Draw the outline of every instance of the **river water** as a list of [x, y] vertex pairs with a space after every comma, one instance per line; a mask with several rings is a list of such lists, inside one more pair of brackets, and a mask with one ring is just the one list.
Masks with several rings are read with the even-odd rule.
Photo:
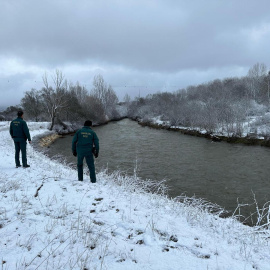
[[[269, 166], [270, 148], [237, 144], [231, 144], [224, 142], [212, 142], [208, 139], [184, 135], [179, 132], [152, 129], [148, 127], [142, 127], [135, 122], [128, 119], [124, 120], [93, 128], [100, 140], [100, 155], [96, 162], [96, 171], [106, 168], [110, 171], [119, 170], [132, 174], [136, 165], [138, 169], [138, 175], [144, 179], [161, 180], [166, 179], [169, 187], [169, 196], [175, 197], [184, 193], [188, 196], [194, 196], [203, 198], [219, 205], [233, 212], [237, 206], [237, 198], [240, 203], [253, 203], [253, 192], [261, 206], [270, 199], [270, 173]], [[50, 157], [57, 154], [64, 155], [68, 162], [76, 162], [76, 158], [72, 157], [71, 148], [72, 136], [67, 136], [63, 139], [57, 140], [49, 150]], [[253, 210], [248, 208], [244, 210], [246, 216]]]

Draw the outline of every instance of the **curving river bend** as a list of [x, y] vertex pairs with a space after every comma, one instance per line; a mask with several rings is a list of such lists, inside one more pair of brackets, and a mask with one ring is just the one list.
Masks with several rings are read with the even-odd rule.
[[[261, 206], [270, 199], [270, 171], [269, 167], [270, 149], [258, 146], [249, 146], [238, 144], [229, 144], [225, 142], [212, 142], [206, 139], [189, 136], [176, 132], [164, 130], [157, 130], [146, 127], [142, 127], [133, 121], [125, 119], [117, 122], [112, 122], [106, 125], [93, 128], [100, 140], [100, 155], [96, 162], [97, 171], [107, 167], [111, 171], [118, 169], [132, 174], [136, 165], [139, 169], [138, 173], [139, 177], [159, 180], [166, 179], [169, 187], [169, 196], [174, 197], [183, 194], [204, 198], [223, 207], [228, 210], [234, 211], [237, 205], [237, 197], [240, 203], [253, 203], [253, 192]], [[64, 155], [69, 162], [77, 162], [71, 152], [71, 146], [72, 136], [67, 136], [63, 139], [57, 140], [49, 150], [50, 157], [57, 154]], [[245, 209], [246, 217], [252, 209]]]

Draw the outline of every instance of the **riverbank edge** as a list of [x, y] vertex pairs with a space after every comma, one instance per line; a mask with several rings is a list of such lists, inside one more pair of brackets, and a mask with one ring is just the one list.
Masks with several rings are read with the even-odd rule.
[[234, 137], [229, 137], [222, 135], [218, 135], [210, 133], [203, 133], [197, 130], [185, 128], [174, 127], [164, 124], [152, 123], [154, 122], [148, 121], [142, 121], [141, 119], [135, 118], [129, 118], [134, 121], [135, 121], [140, 125], [144, 127], [148, 127], [156, 129], [162, 129], [170, 131], [179, 132], [185, 135], [187, 135], [205, 138], [211, 140], [215, 142], [221, 142], [223, 141], [228, 143], [239, 144], [244, 144], [248, 146], [259, 146], [270, 147], [270, 140], [268, 139], [261, 139], [253, 137], [245, 136], [247, 137], [240, 137], [232, 136]]
[[[49, 130], [41, 135], [35, 136], [34, 144], [32, 144], [35, 150], [44, 154], [52, 160], [55, 158], [48, 154], [49, 149], [54, 142], [59, 139], [64, 138], [66, 136], [70, 136], [76, 132], [74, 132], [59, 134], [55, 131], [49, 131]], [[136, 122], [143, 127], [147, 127], [156, 129], [160, 129], [178, 132], [180, 132], [186, 135], [201, 137], [214, 140], [210, 135], [212, 134], [203, 134], [193, 130], [186, 130], [182, 129], [174, 128], [160, 124], [156, 124], [149, 122], [141, 122], [140, 120], [127, 117], [123, 117], [121, 120], [125, 119], [128, 119]], [[193, 199], [199, 199], [206, 201], [212, 205], [218, 208], [222, 209], [222, 211], [219, 215], [220, 218], [227, 218], [233, 216], [232, 211], [226, 210], [226, 208], [211, 201], [207, 201], [204, 197], [196, 197], [195, 195]], [[111, 120], [103, 124], [93, 125], [96, 126], [104, 126], [112, 122], [116, 122], [120, 120]], [[240, 219], [237, 220], [244, 225], [253, 226], [248, 223], [244, 222]], [[56, 157], [60, 160], [64, 157], [60, 155]], [[72, 165], [71, 167], [73, 170], [74, 168]], [[174, 199], [176, 198], [171, 198]]]
[[[121, 121], [121, 120], [129, 118], [130, 117], [124, 116], [122, 117], [116, 118], [108, 120], [105, 122], [97, 123], [93, 123], [92, 127], [103, 126], [109, 124], [110, 122], [114, 122]], [[84, 125], [80, 125], [76, 124], [77, 127], [79, 127], [72, 130], [73, 131], [69, 131], [62, 129], [64, 130], [57, 130], [59, 131], [55, 130], [55, 131], [59, 136], [70, 135], [75, 134], [77, 130], [78, 130]]]
[[[35, 136], [32, 145], [35, 150], [40, 153], [44, 155], [53, 161], [54, 159], [53, 157], [48, 154], [49, 149], [54, 142], [59, 139], [63, 138], [68, 135], [75, 134], [76, 131], [68, 133], [59, 133], [55, 130], [51, 131], [48, 130], [47, 132]], [[213, 210], [207, 210], [210, 214], [214, 214], [218, 211], [219, 212], [218, 217], [223, 219], [232, 217], [232, 213], [221, 206], [213, 202], [206, 200], [206, 199], [194, 196], [192, 197], [187, 197], [184, 195], [179, 197], [169, 198], [172, 200], [177, 201], [180, 203], [184, 203], [185, 200], [192, 200], [197, 201], [197, 200], [205, 203], [205, 205], [210, 205], [212, 206], [208, 208]], [[106, 122], [106, 123], [95, 125], [93, 126], [101, 126], [106, 125], [111, 122], [116, 122], [124, 119], [135, 120], [128, 117], [123, 117], [122, 119], [118, 120], [111, 120]], [[237, 221], [241, 223], [241, 224], [250, 226], [248, 225], [250, 224], [246, 224], [240, 220]], [[63, 158], [61, 155], [56, 158], [60, 161]], [[74, 169], [74, 166], [70, 166], [71, 169]], [[164, 198], [168, 195], [164, 194]]]
[[[60, 138], [64, 138], [64, 136], [71, 135], [75, 134], [78, 129], [79, 131], [80, 127], [78, 127], [78, 128], [71, 131], [64, 130], [55, 130], [49, 131], [48, 129], [48, 132], [43, 134], [43, 135], [38, 137], [37, 140], [38, 145], [43, 148], [49, 148], [51, 144], [52, 144], [57, 140]], [[123, 120], [129, 118], [126, 116], [122, 117], [109, 120], [103, 123], [101, 123], [93, 124], [93, 127], [101, 126], [109, 124], [111, 122], [115, 122]]]
[[[243, 144], [249, 146], [257, 146], [270, 147], [270, 139], [261, 139], [254, 137], [249, 136], [241, 137], [233, 136], [231, 137], [209, 133], [204, 133], [197, 130], [187, 128], [173, 127], [169, 125], [163, 124], [154, 123], [150, 121], [143, 121], [139, 118], [134, 118], [126, 116], [121, 117], [109, 120], [103, 123], [98, 123], [93, 125], [93, 127], [106, 125], [111, 122], [115, 122], [120, 121], [124, 119], [129, 119], [133, 121], [136, 121], [139, 125], [143, 127], [147, 127], [156, 129], [160, 129], [183, 133], [181, 134], [205, 138], [211, 140], [215, 142], [221, 142], [223, 141], [228, 143], [237, 144]], [[39, 138], [39, 145], [43, 148], [48, 147], [58, 139], [62, 138], [66, 135], [71, 135], [75, 134], [78, 129], [68, 132], [65, 130], [56, 131], [52, 134], [44, 134], [44, 137]]]

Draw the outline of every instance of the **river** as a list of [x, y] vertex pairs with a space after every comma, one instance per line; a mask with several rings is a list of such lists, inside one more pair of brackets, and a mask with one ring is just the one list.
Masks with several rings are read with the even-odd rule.
[[[106, 168], [110, 171], [119, 170], [132, 174], [136, 166], [138, 170], [138, 175], [144, 179], [160, 180], [167, 179], [166, 183], [169, 188], [169, 196], [174, 197], [183, 194], [203, 198], [219, 205], [232, 212], [237, 208], [237, 200], [241, 203], [253, 203], [253, 192], [261, 206], [270, 199], [270, 172], [268, 166], [270, 154], [270, 148], [237, 144], [231, 144], [224, 142], [212, 142], [208, 139], [189, 136], [176, 132], [164, 130], [158, 130], [147, 127], [142, 127], [135, 122], [127, 119], [116, 122], [112, 122], [106, 125], [93, 128], [100, 140], [100, 155], [96, 162], [97, 171]], [[63, 139], [57, 140], [48, 151], [50, 156], [61, 154], [70, 162], [76, 163], [76, 159], [72, 156], [71, 147], [72, 136], [67, 136]], [[253, 208], [246, 208], [244, 212], [246, 217]]]

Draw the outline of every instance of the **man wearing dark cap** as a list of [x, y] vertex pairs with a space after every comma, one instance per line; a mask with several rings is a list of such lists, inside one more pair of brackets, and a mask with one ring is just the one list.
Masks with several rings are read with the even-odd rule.
[[14, 142], [15, 146], [15, 158], [16, 168], [21, 167], [20, 159], [19, 158], [20, 152], [21, 150], [23, 168], [28, 168], [31, 166], [27, 164], [26, 149], [26, 144], [27, 139], [31, 144], [31, 138], [28, 127], [26, 123], [23, 119], [23, 111], [19, 110], [17, 114], [18, 117], [11, 122], [10, 127], [10, 134]]
[[72, 151], [74, 156], [77, 156], [77, 160], [78, 178], [79, 181], [83, 181], [83, 161], [85, 157], [90, 173], [90, 178], [92, 183], [96, 183], [96, 177], [94, 161], [93, 154], [97, 159], [99, 152], [99, 140], [95, 132], [91, 129], [92, 123], [93, 122], [88, 120], [84, 122], [84, 127], [77, 131], [73, 138], [72, 143]]

